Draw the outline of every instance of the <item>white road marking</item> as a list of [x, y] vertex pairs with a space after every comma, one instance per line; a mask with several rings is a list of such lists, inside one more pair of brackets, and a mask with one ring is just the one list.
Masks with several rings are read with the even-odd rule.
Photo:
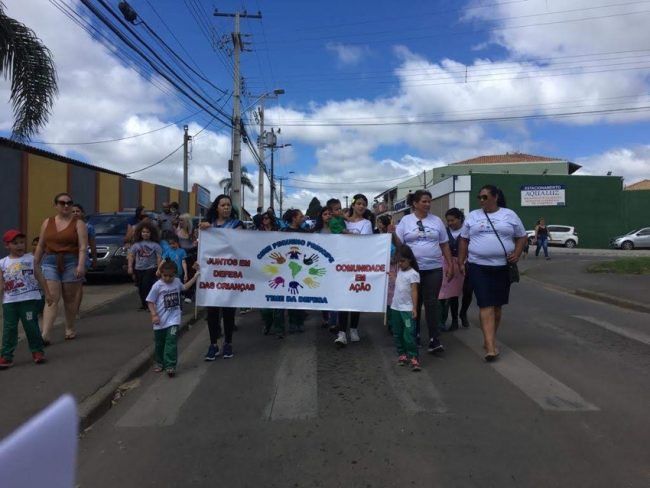
[[589, 316], [573, 315], [574, 318], [577, 318], [595, 325], [622, 336], [642, 343], [650, 346], [650, 335], [649, 335], [637, 330], [633, 330], [616, 325], [600, 319]]
[[[202, 360], [205, 347], [209, 342], [207, 327], [203, 332], [199, 333], [179, 357], [179, 372], [175, 378], [170, 378], [164, 373], [154, 381], [131, 408], [116, 423], [117, 427], [169, 426], [174, 424], [183, 405], [198, 385], [210, 364]], [[189, 365], [196, 364], [199, 362], [198, 366], [193, 368]], [[218, 361], [223, 359], [219, 356]]]
[[264, 419], [273, 421], [284, 420], [308, 419], [316, 417], [318, 413], [317, 384], [317, 353], [315, 341], [316, 337], [316, 328], [312, 326], [307, 328], [305, 333], [285, 338], [281, 352], [282, 358], [274, 379], [273, 395], [264, 412]]
[[[545, 372], [534, 364], [503, 344], [499, 342], [498, 347], [500, 354], [499, 359], [488, 365], [500, 374], [523, 392], [543, 409], [553, 411], [597, 411], [599, 408], [583, 399], [580, 395], [569, 387]], [[462, 329], [462, 330], [454, 336], [481, 357], [485, 356], [482, 348], [483, 338], [482, 333], [478, 328]]]
[[414, 414], [424, 412], [432, 412], [440, 414], [447, 413], [447, 408], [440, 393], [433, 383], [431, 376], [427, 373], [425, 367], [421, 372], [415, 373], [411, 371], [408, 366], [398, 366], [397, 361], [397, 356], [393, 348], [379, 346], [376, 341], [372, 341], [382, 357], [382, 365], [390, 386], [402, 408], [407, 414]]

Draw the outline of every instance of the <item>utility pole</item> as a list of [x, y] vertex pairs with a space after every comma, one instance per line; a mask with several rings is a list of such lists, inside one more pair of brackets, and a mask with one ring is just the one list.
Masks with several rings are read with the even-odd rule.
[[234, 17], [235, 21], [235, 28], [232, 34], [234, 68], [233, 81], [233, 105], [232, 128], [232, 148], [231, 152], [232, 156], [231, 193], [232, 202], [239, 209], [240, 217], [243, 217], [243, 204], [241, 188], [241, 88], [240, 61], [240, 53], [243, 48], [243, 44], [240, 31], [240, 18], [251, 18], [262, 19], [261, 11], [256, 14], [249, 14], [245, 11], [232, 13], [221, 13], [215, 9], [213, 16], [226, 17]]
[[[260, 159], [258, 181], [258, 207], [264, 208], [264, 190], [265, 168], [264, 160], [265, 162], [264, 151], [265, 146], [264, 133], [264, 97], [260, 98], [261, 105], [259, 109], [260, 129], [260, 134], [258, 140], [258, 152]], [[271, 206], [273, 206], [273, 202], [271, 198]]]
[[188, 135], [188, 127], [186, 124], [184, 127], [184, 142], [183, 165], [183, 190], [186, 194], [188, 191], [188, 171], [189, 149], [188, 151], [189, 144], [188, 144], [192, 137]]

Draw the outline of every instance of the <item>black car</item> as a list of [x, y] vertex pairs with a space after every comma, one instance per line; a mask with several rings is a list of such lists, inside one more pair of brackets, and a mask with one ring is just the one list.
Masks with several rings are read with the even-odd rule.
[[96, 233], [97, 263], [96, 269], [88, 269], [88, 275], [98, 274], [109, 275], [127, 275], [127, 248], [124, 243], [124, 239], [127, 232], [129, 223], [133, 217], [133, 212], [115, 212], [113, 213], [100, 213], [92, 215], [88, 218], [88, 223], [93, 225]]

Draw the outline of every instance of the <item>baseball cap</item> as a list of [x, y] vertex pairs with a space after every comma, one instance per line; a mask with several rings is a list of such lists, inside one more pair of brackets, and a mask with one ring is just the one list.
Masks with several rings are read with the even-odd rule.
[[25, 237], [25, 234], [15, 229], [11, 229], [7, 231], [6, 231], [3, 236], [3, 241], [4, 243], [8, 243], [12, 241], [17, 237], [20, 236]]

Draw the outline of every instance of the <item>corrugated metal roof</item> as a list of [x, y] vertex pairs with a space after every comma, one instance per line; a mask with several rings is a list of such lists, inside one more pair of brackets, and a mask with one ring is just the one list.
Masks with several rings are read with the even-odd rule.
[[625, 187], [625, 190], [650, 190], [650, 179], [645, 179]]
[[126, 177], [126, 175], [108, 169], [95, 166], [64, 156], [41, 149], [3, 137], [0, 137], [0, 146], [8, 147], [44, 157], [62, 162], [89, 169], [119, 176]]

